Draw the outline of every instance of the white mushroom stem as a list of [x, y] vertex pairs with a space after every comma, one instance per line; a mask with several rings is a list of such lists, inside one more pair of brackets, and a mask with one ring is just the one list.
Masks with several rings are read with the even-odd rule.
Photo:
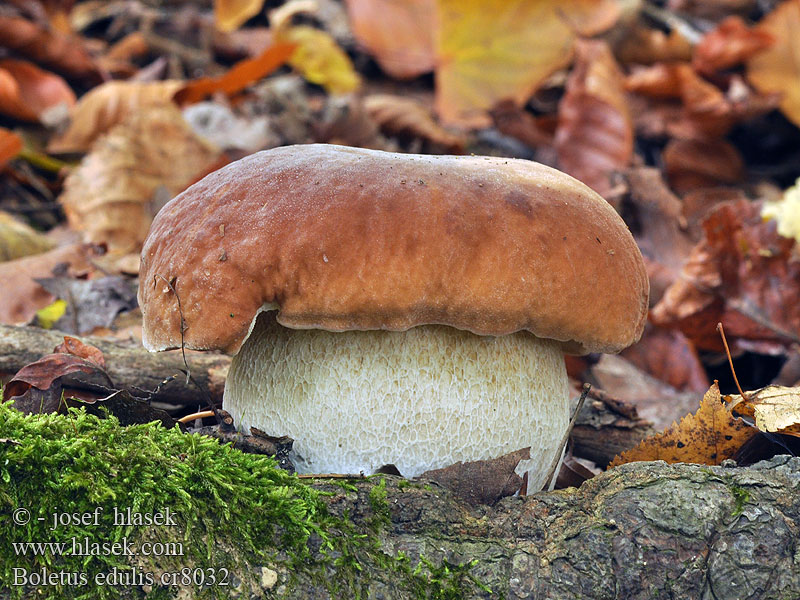
[[517, 468], [519, 475], [528, 470], [528, 490], [541, 489], [569, 421], [568, 383], [563, 357], [558, 344], [524, 332], [498, 337], [485, 337], [443, 326], [419, 326], [404, 332], [292, 330], [275, 323], [275, 313], [261, 313], [249, 338], [232, 362], [225, 389], [224, 406], [243, 429], [254, 426], [271, 435], [288, 435], [295, 439], [293, 461], [299, 473], [371, 473], [384, 464], [394, 463], [404, 476], [411, 477], [461, 461], [489, 459], [530, 446], [532, 459]]

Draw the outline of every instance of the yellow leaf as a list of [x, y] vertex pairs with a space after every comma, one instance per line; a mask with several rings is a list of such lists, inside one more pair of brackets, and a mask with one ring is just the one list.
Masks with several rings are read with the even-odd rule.
[[794, 186], [785, 191], [781, 200], [777, 202], [765, 202], [761, 215], [765, 219], [774, 219], [777, 223], [777, 232], [784, 237], [793, 238], [800, 244], [800, 177]]
[[487, 110], [499, 101], [510, 98], [522, 105], [549, 75], [569, 64], [576, 33], [586, 31], [590, 24], [592, 32], [614, 23], [619, 13], [619, 6], [615, 0], [497, 0], [438, 0], [438, 66], [436, 72], [436, 110], [445, 122], [482, 127], [488, 123]]
[[800, 44], [797, 40], [800, 29], [800, 0], [786, 0], [765, 17], [758, 25], [757, 30], [772, 36], [775, 41], [771, 47], [761, 52], [748, 61], [748, 77], [755, 87], [762, 92], [779, 92], [783, 94], [780, 106], [785, 115], [800, 127]]
[[236, 30], [249, 19], [259, 13], [263, 6], [265, 0], [215, 0], [214, 9], [216, 27], [219, 31], [226, 32], [230, 32]]
[[48, 251], [53, 247], [53, 243], [47, 238], [27, 225], [18, 221], [5, 212], [0, 212], [0, 262], [7, 261]]
[[619, 455], [610, 463], [609, 467], [636, 461], [664, 460], [669, 463], [681, 462], [716, 465], [727, 459], [732, 458], [742, 445], [758, 432], [741, 419], [735, 418], [722, 402], [718, 386], [715, 382], [705, 395], [696, 413], [688, 415], [659, 434], [644, 440], [636, 447]]
[[324, 31], [307, 26], [300, 25], [279, 30], [276, 36], [276, 41], [291, 43], [297, 46], [288, 61], [290, 65], [300, 72], [308, 81], [322, 86], [331, 94], [345, 94], [356, 90], [360, 85], [360, 79], [347, 55], [330, 35]]
[[756, 391], [747, 393], [746, 400], [739, 395], [726, 396], [725, 400], [730, 402], [730, 407], [737, 412], [753, 417], [759, 430], [766, 432], [777, 432], [800, 437], [800, 387], [787, 387], [771, 385]]
[[45, 329], [51, 329], [54, 325], [66, 312], [67, 303], [61, 299], [57, 299], [52, 303], [45, 307], [36, 311], [36, 315], [39, 326]]

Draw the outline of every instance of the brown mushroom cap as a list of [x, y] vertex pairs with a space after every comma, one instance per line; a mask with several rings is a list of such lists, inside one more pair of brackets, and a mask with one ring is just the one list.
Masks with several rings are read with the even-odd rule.
[[144, 345], [152, 351], [181, 347], [181, 310], [186, 348], [237, 352], [249, 333], [257, 313], [267, 305], [278, 306], [278, 323], [294, 329], [357, 330], [405, 330], [422, 324], [443, 324], [482, 335], [502, 335], [521, 330], [559, 341], [567, 352], [619, 351], [640, 337], [647, 313], [649, 286], [641, 254], [623, 221], [606, 201], [584, 184], [556, 170], [530, 161], [507, 158], [412, 155], [317, 144], [283, 147], [257, 153], [214, 172], [173, 199], [157, 214], [142, 252], [139, 298], [144, 317]]

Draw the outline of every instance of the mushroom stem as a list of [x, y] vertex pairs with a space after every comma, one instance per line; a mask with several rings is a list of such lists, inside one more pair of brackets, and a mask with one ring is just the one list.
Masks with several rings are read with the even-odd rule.
[[385, 464], [394, 464], [404, 476], [411, 477], [458, 462], [491, 459], [530, 446], [532, 459], [518, 466], [517, 473], [528, 472], [529, 489], [540, 489], [569, 422], [568, 382], [559, 343], [524, 332], [498, 337], [480, 336], [446, 326], [428, 325], [415, 327], [403, 332], [294, 330], [278, 325], [273, 312], [260, 314], [253, 331], [231, 364], [223, 404], [241, 427], [255, 426], [271, 435], [288, 435], [295, 438], [293, 461], [298, 472], [371, 473]]

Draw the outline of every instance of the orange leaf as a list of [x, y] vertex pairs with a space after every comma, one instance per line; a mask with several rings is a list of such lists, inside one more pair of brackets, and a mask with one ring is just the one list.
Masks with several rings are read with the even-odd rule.
[[619, 455], [610, 463], [609, 468], [631, 462], [661, 460], [671, 463], [685, 462], [712, 465], [719, 465], [722, 461], [732, 458], [745, 442], [757, 434], [758, 430], [740, 419], [733, 417], [722, 401], [716, 381], [705, 395], [697, 412], [686, 416], [679, 423], [675, 423], [662, 433], [644, 440], [636, 447]]
[[401, 2], [394, 0], [345, 0], [351, 27], [355, 37], [374, 57], [383, 70], [391, 76], [401, 79], [412, 78], [433, 70], [436, 62], [435, 47], [436, 0], [408, 0]]
[[222, 92], [228, 96], [232, 96], [241, 91], [250, 84], [261, 79], [284, 64], [290, 57], [296, 48], [296, 44], [276, 42], [265, 50], [257, 57], [241, 61], [233, 66], [229, 71], [220, 77], [212, 78], [205, 77], [189, 82], [175, 94], [174, 99], [181, 105], [191, 104], [202, 100], [213, 93]]
[[76, 356], [96, 364], [101, 368], [105, 369], [105, 360], [102, 351], [93, 345], [85, 343], [80, 339], [70, 336], [65, 335], [62, 342], [53, 350], [53, 354], [62, 353]]
[[613, 0], [541, 0], [534, 2], [527, 0], [439, 0], [438, 65], [436, 71], [436, 110], [445, 122], [482, 127], [490, 122], [486, 112], [499, 101], [510, 98], [522, 105], [550, 75], [568, 64], [572, 54], [572, 44], [578, 32], [590, 23], [606, 26], [614, 22], [619, 14], [619, 5]]
[[0, 112], [19, 119], [29, 121], [39, 121], [48, 110], [62, 104], [72, 108], [76, 101], [75, 96], [71, 89], [61, 77], [43, 70], [29, 62], [9, 59], [0, 60]]
[[747, 66], [748, 77], [754, 86], [762, 92], [779, 92], [783, 94], [780, 106], [785, 115], [800, 127], [800, 45], [797, 41], [800, 28], [800, 0], [786, 0], [765, 17], [759, 24], [757, 30], [775, 38], [775, 43], [769, 48], [750, 59]]
[[633, 127], [625, 95], [623, 76], [607, 44], [599, 40], [578, 40], [575, 45], [576, 61], [574, 69], [567, 82], [565, 94], [559, 106], [559, 122], [555, 138], [555, 144], [560, 166], [567, 172], [585, 183], [602, 195], [610, 191], [609, 175], [612, 171], [624, 168], [630, 161], [633, 149]]
[[0, 127], [0, 167], [8, 161], [16, 156], [23, 148], [23, 143], [21, 138], [13, 132], [7, 129]]
[[214, 11], [216, 28], [220, 31], [225, 32], [230, 32], [236, 30], [248, 20], [260, 12], [264, 4], [264, 0], [215, 0], [214, 5]]
[[750, 29], [739, 16], [731, 16], [720, 23], [717, 28], [705, 35], [696, 47], [692, 63], [699, 72], [708, 74], [737, 65], [747, 60], [760, 51], [770, 46], [774, 40], [773, 36], [766, 31], [758, 29]]

